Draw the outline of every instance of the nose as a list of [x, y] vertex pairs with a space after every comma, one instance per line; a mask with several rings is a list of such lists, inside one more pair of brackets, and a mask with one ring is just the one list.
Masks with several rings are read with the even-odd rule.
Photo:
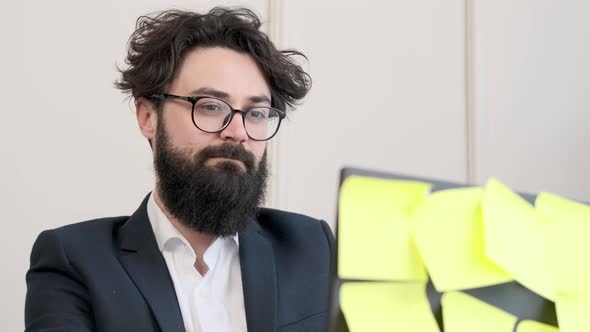
[[225, 141], [233, 141], [239, 143], [246, 141], [248, 137], [244, 126], [242, 114], [240, 112], [236, 112], [228, 126], [222, 131], [220, 132], [221, 138]]

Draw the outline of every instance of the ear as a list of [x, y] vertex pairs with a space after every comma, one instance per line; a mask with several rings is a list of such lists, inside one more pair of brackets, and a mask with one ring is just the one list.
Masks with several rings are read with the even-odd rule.
[[145, 98], [141, 97], [135, 100], [136, 115], [139, 127], [142, 134], [146, 138], [151, 142], [155, 136], [156, 132], [157, 123], [158, 119], [154, 104]]

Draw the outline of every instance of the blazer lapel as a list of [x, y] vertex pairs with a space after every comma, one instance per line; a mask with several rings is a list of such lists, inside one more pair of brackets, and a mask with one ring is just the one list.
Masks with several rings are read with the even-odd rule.
[[271, 242], [263, 234], [263, 232], [258, 223], [252, 222], [245, 231], [239, 234], [239, 244], [240, 260], [246, 317], [248, 331], [259, 332], [275, 331], [276, 326], [277, 294], [277, 281], [274, 251]]
[[173, 283], [171, 279], [164, 259], [158, 247], [147, 213], [147, 207], [148, 195], [137, 210], [119, 231], [119, 242], [121, 250], [119, 258], [123, 266], [149, 305], [162, 331], [169, 332], [180, 332], [185, 330]]

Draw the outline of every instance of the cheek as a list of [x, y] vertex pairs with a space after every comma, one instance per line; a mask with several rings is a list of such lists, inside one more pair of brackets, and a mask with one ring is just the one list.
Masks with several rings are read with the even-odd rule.
[[197, 129], [190, 120], [176, 118], [168, 122], [168, 119], [166, 123], [171, 143], [172, 142], [176, 147], [183, 149], [195, 150], [195, 149], [199, 150], [203, 147], [211, 144], [215, 137], [215, 135], [203, 132]]

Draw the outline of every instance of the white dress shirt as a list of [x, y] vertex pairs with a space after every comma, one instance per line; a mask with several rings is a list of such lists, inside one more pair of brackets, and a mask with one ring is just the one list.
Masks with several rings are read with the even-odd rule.
[[239, 257], [238, 242], [238, 236], [222, 238], [218, 237], [204, 253], [203, 258], [209, 269], [203, 277], [194, 266], [197, 256], [187, 240], [170, 221], [165, 215], [151, 194], [147, 206], [148, 215], [159, 248], [166, 262], [175, 290], [181, 311], [186, 332], [238, 332], [247, 331]]

